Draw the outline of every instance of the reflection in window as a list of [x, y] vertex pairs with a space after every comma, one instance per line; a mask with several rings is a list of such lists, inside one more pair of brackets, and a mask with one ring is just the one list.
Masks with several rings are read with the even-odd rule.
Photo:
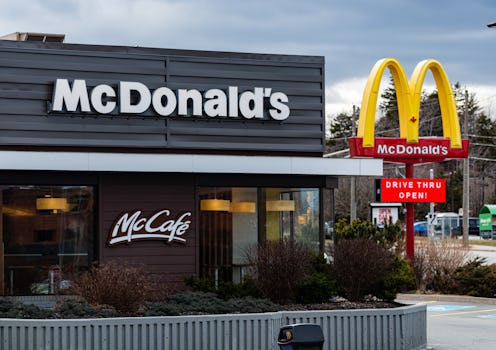
[[246, 260], [246, 253], [258, 240], [257, 211], [257, 188], [200, 188], [200, 260], [201, 276], [214, 279], [241, 281], [243, 277]]
[[311, 249], [318, 253], [320, 246], [319, 222], [320, 209], [319, 188], [260, 188], [226, 187], [221, 188], [205, 187], [199, 187], [199, 196], [200, 218], [199, 222], [200, 254], [200, 277], [218, 280], [232, 280], [236, 282], [242, 281], [247, 266], [246, 257], [249, 250], [256, 246], [260, 239], [275, 240], [285, 239], [302, 241], [308, 244]]
[[286, 239], [306, 242], [315, 251], [319, 251], [319, 190], [315, 188], [309, 189], [289, 189], [265, 188], [266, 212], [266, 235], [268, 240]]
[[4, 243], [3, 286], [4, 294], [15, 295], [44, 294], [54, 293], [58, 288], [68, 286], [72, 277], [79, 271], [88, 267], [93, 258], [93, 236], [94, 228], [93, 187], [83, 186], [2, 186], [0, 193], [2, 204], [1, 210], [2, 220], [2, 226], [0, 232]]

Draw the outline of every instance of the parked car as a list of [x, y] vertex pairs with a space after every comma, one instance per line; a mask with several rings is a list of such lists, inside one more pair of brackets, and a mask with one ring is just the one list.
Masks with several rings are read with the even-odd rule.
[[496, 225], [492, 225], [492, 231], [480, 231], [480, 237], [483, 239], [491, 239], [495, 240], [496, 238]]
[[417, 236], [427, 236], [428, 234], [428, 226], [427, 221], [419, 221], [414, 223], [414, 235]]
[[325, 239], [333, 239], [334, 231], [334, 223], [333, 221], [329, 221], [324, 223]]
[[[470, 217], [469, 220], [469, 235], [480, 235], [479, 222], [479, 218], [475, 217]], [[463, 233], [463, 218], [459, 218], [459, 226], [453, 230], [456, 235], [462, 235]]]

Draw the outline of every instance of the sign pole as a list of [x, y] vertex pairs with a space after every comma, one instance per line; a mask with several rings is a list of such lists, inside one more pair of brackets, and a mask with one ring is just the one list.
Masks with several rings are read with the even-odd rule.
[[[414, 202], [407, 202], [406, 205], [406, 258], [412, 260], [414, 257]], [[414, 168], [413, 164], [405, 163], [405, 177], [408, 179], [414, 179]]]

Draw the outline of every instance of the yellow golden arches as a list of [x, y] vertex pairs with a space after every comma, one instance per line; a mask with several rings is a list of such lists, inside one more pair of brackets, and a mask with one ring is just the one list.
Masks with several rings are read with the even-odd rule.
[[389, 68], [392, 75], [397, 96], [400, 131], [400, 138], [404, 138], [409, 142], [418, 142], [419, 134], [419, 115], [421, 92], [423, 83], [428, 70], [432, 71], [438, 91], [439, 101], [441, 109], [444, 138], [450, 138], [451, 148], [462, 148], [461, 134], [455, 101], [447, 75], [439, 62], [431, 59], [420, 62], [416, 67], [409, 83], [404, 70], [398, 60], [391, 58], [385, 58], [376, 63], [370, 73], [363, 95], [358, 127], [357, 136], [363, 138], [363, 147], [374, 147], [375, 113], [381, 80], [385, 69]]

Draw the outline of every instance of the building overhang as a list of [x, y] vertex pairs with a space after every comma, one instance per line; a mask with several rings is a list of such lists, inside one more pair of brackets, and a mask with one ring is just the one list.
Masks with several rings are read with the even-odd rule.
[[0, 170], [84, 171], [93, 172], [152, 172], [175, 173], [209, 173], [307, 175], [362, 176], [383, 176], [383, 161], [379, 159], [345, 159], [309, 157], [273, 156], [217, 155], [191, 154], [149, 154], [125, 153], [72, 152], [4, 151], [0, 151]]

